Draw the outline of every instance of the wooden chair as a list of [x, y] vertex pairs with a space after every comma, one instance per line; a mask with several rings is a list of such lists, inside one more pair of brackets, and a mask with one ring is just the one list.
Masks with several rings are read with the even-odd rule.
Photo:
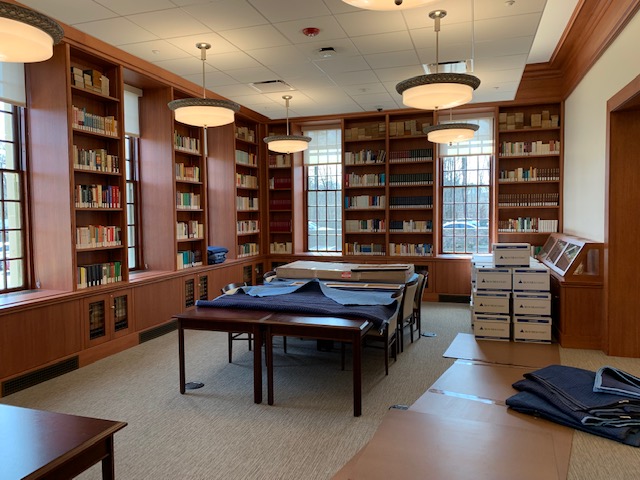
[[410, 328], [410, 339], [413, 344], [414, 329], [414, 325], [417, 332], [417, 338], [419, 339], [421, 335], [421, 306], [424, 290], [427, 284], [428, 272], [425, 272], [418, 274], [418, 287], [416, 291], [413, 303], [413, 316], [412, 321], [409, 326]]
[[[401, 292], [396, 293], [396, 308], [395, 312], [382, 332], [377, 329], [371, 328], [365, 335], [365, 342], [372, 340], [378, 342], [382, 342], [384, 351], [385, 375], [389, 374], [389, 357], [391, 353], [395, 362], [397, 359], [398, 348], [397, 339], [397, 327], [400, 315], [402, 311], [405, 295]], [[342, 343], [342, 365], [343, 371], [345, 362], [344, 345]]]
[[[252, 348], [253, 338], [252, 334], [248, 333], [236, 332], [228, 332], [228, 360], [230, 364], [232, 361], [233, 341], [239, 340], [240, 341], [248, 341], [248, 348], [251, 352]], [[231, 294], [240, 287], [247, 286], [246, 282], [241, 283], [231, 283], [221, 288], [221, 294]]]
[[406, 284], [404, 289], [402, 309], [398, 319], [397, 326], [399, 338], [398, 337], [399, 352], [403, 352], [404, 348], [404, 327], [411, 324], [413, 320], [414, 308], [414, 298], [418, 289], [419, 275], [417, 277]]

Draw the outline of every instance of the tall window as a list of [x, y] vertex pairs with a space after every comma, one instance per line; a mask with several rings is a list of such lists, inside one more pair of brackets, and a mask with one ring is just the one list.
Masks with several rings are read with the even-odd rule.
[[24, 192], [23, 151], [23, 109], [0, 101], [0, 172], [2, 176], [2, 189], [0, 199], [0, 210], [2, 221], [0, 232], [0, 293], [26, 288], [27, 266], [25, 251], [25, 242], [24, 201], [26, 197]]
[[308, 149], [304, 152], [307, 192], [307, 243], [309, 251], [328, 252], [342, 252], [342, 161], [341, 132], [340, 128], [330, 129], [305, 131], [304, 134], [312, 138]]
[[442, 237], [442, 253], [468, 254], [473, 253], [488, 253], [490, 244], [490, 206], [491, 160], [494, 153], [493, 116], [471, 118], [458, 116], [455, 120], [478, 124], [480, 128], [471, 141], [439, 146], [442, 169], [442, 223], [441, 227]]
[[128, 269], [132, 271], [140, 268], [141, 259], [140, 256], [140, 248], [141, 242], [139, 236], [139, 195], [138, 147], [139, 141], [137, 137], [125, 135], [125, 159], [126, 191], [125, 195], [126, 205], [127, 237], [128, 245]]

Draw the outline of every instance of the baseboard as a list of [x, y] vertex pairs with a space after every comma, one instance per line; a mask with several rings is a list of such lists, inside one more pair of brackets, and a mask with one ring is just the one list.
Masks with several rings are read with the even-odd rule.
[[79, 357], [75, 356], [54, 364], [22, 375], [3, 382], [1, 389], [2, 397], [9, 395], [70, 372], [79, 368]]
[[173, 320], [165, 324], [150, 329], [143, 332], [139, 333], [139, 343], [143, 343], [150, 340], [154, 339], [171, 332], [177, 329], [177, 320]]

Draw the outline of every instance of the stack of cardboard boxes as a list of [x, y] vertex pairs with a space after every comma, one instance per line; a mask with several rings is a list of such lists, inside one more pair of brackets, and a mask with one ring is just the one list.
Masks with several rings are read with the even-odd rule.
[[493, 254], [485, 255], [480, 254], [472, 256], [472, 316], [474, 335], [479, 339], [524, 342], [551, 343], [551, 299], [548, 268], [529, 256], [531, 245], [524, 243], [501, 243], [493, 245]]

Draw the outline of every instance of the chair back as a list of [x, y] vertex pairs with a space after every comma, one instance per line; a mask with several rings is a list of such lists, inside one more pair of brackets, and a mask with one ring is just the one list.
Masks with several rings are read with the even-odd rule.
[[421, 304], [423, 295], [427, 282], [427, 278], [428, 273], [422, 274], [418, 274], [418, 287], [414, 298], [414, 302], [413, 306], [414, 310], [418, 310], [421, 308]]
[[397, 293], [393, 295], [396, 300], [396, 309], [394, 313], [391, 317], [388, 324], [388, 331], [392, 332], [396, 330], [399, 320], [399, 316], [401, 315], [403, 307], [404, 294], [404, 290], [402, 290]]
[[224, 294], [228, 292], [231, 293], [235, 293], [235, 290], [241, 287], [246, 286], [247, 286], [246, 282], [241, 282], [243, 283], [232, 283], [228, 284], [221, 288], [221, 293]]
[[266, 283], [268, 283], [275, 279], [277, 275], [275, 270], [271, 270], [263, 274], [263, 281]]
[[413, 304], [417, 289], [418, 289], [418, 278], [413, 281], [407, 283], [404, 290], [402, 306], [401, 313], [401, 320], [405, 320], [413, 315]]

